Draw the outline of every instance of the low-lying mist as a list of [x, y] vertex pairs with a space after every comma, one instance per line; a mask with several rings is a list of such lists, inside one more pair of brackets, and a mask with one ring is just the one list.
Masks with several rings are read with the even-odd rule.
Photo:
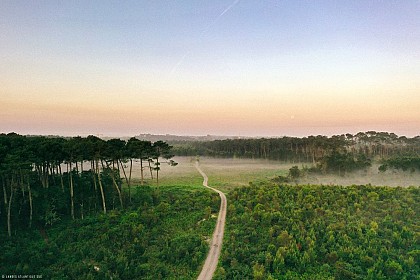
[[[286, 163], [274, 160], [231, 158], [200, 157], [199, 160], [202, 168], [207, 174], [211, 183], [218, 180], [222, 184], [237, 186], [247, 186], [249, 182], [274, 179], [277, 175], [286, 176], [292, 166], [298, 166], [301, 171], [305, 167], [311, 167], [311, 164], [305, 163]], [[307, 173], [297, 179], [292, 181], [292, 183], [302, 184], [327, 185], [364, 185], [369, 184], [377, 186], [388, 186], [397, 187], [420, 186], [420, 172], [400, 171], [391, 169], [384, 172], [378, 172], [379, 164], [375, 164], [364, 171], [347, 172], [345, 175], [331, 174]], [[197, 157], [179, 156], [172, 158], [179, 164], [176, 166], [169, 166], [162, 161], [160, 173], [160, 178], [176, 181], [181, 177], [186, 180], [190, 177], [192, 182], [196, 178], [201, 178], [194, 166]], [[133, 180], [138, 181], [140, 177], [140, 164], [137, 160], [133, 162], [132, 176]], [[145, 180], [153, 182], [147, 162], [143, 162]], [[89, 170], [90, 166], [89, 162], [84, 162], [83, 170]], [[126, 173], [128, 173], [129, 167], [129, 163], [124, 163]], [[62, 168], [65, 172], [67, 167], [63, 164]], [[155, 171], [153, 171], [153, 177], [155, 177]], [[121, 178], [123, 174], [121, 171]]]
[[[329, 185], [363, 185], [370, 184], [376, 186], [406, 187], [411, 186], [420, 186], [420, 172], [415, 172], [395, 170], [390, 169], [384, 172], [378, 170], [379, 164], [374, 164], [366, 170], [350, 172], [341, 175], [332, 174], [307, 173], [293, 182], [300, 184]], [[304, 166], [311, 167], [311, 164], [303, 163], [286, 163], [272, 160], [252, 159], [213, 158], [209, 157], [204, 157], [199, 160], [204, 168], [213, 176], [219, 173], [230, 173], [232, 178], [236, 172], [241, 177], [246, 185], [246, 180], [255, 181], [263, 178], [270, 179], [277, 174], [287, 175], [291, 166], [297, 166], [302, 170]], [[176, 157], [182, 163], [187, 161], [182, 157]], [[246, 173], [252, 174], [255, 178], [253, 179]], [[235, 177], [236, 180], [241, 179]]]
[[375, 164], [366, 170], [360, 171], [349, 172], [343, 175], [333, 174], [306, 174], [296, 180], [297, 184], [312, 184], [335, 185], [363, 185], [370, 184], [376, 186], [388, 186], [397, 187], [420, 186], [420, 172], [416, 172], [393, 170], [388, 170], [384, 172], [378, 171], [379, 164]]

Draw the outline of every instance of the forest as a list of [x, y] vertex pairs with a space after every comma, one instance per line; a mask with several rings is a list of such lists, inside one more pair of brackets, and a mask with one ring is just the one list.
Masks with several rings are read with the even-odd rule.
[[[66, 138], [28, 137], [11, 133], [0, 135], [0, 173], [2, 188], [0, 203], [0, 220], [2, 225], [7, 225], [7, 230], [9, 237], [21, 229], [53, 224], [64, 217], [78, 218], [82, 219], [91, 214], [101, 212], [106, 214], [109, 209], [123, 209], [131, 204], [131, 193], [133, 160], [139, 161], [141, 168], [140, 184], [144, 185], [144, 172], [149, 171], [152, 179], [154, 175], [158, 186], [160, 166], [162, 161], [171, 165], [177, 165], [172, 159], [171, 146], [161, 140], [153, 143], [132, 138], [127, 141], [116, 139], [105, 141], [95, 136]], [[124, 182], [126, 188], [122, 187]]]
[[[116, 139], [103, 140], [95, 136], [66, 138], [60, 137], [25, 136], [12, 133], [0, 135], [0, 172], [2, 187], [0, 203], [0, 237], [2, 241], [0, 247], [0, 272], [4, 275], [22, 275], [41, 276], [45, 279], [140, 279], [195, 278], [208, 250], [208, 242], [215, 224], [213, 213], [218, 212], [219, 196], [199, 187], [159, 187], [159, 172], [162, 164], [177, 165], [172, 159], [171, 146], [162, 141], [150, 142], [132, 138], [127, 141]], [[140, 164], [140, 178], [132, 178], [133, 160]], [[155, 180], [155, 186], [148, 186], [151, 180]]]
[[117, 209], [108, 211], [106, 215], [102, 213], [93, 214], [83, 219], [64, 219], [51, 225], [34, 227], [20, 231], [12, 238], [8, 238], [5, 231], [0, 232], [0, 270], [3, 275], [27, 275], [40, 276], [45, 279], [195, 279], [208, 251], [208, 241], [215, 225], [215, 220], [210, 216], [218, 210], [219, 200], [218, 196], [202, 188], [165, 187], [160, 189], [156, 187], [143, 186], [135, 189], [132, 196], [132, 206], [125, 210]]
[[230, 139], [210, 141], [175, 141], [170, 143], [174, 146], [174, 154], [179, 155], [197, 155], [222, 157], [257, 158], [269, 159], [295, 163], [304, 162], [316, 164], [332, 153], [336, 153], [350, 155], [355, 158], [364, 157], [373, 160], [386, 159], [397, 156], [420, 155], [420, 136], [410, 138], [403, 136], [398, 136], [394, 133], [369, 131], [355, 134], [345, 134], [328, 137], [319, 135], [300, 138], [294, 137], [268, 138], [236, 139]]
[[228, 196], [229, 201], [227, 226], [221, 264], [214, 279], [417, 279], [420, 274], [420, 247], [419, 240], [420, 214], [418, 206], [420, 202], [420, 189], [416, 187], [403, 188], [375, 187], [369, 185], [351, 186], [314, 186], [310, 185], [296, 186], [268, 183], [234, 189]]
[[[304, 138], [242, 139], [170, 143], [159, 140], [153, 142], [136, 138], [103, 140], [95, 136], [81, 137], [66, 137], [23, 136], [14, 133], [0, 134], [0, 173], [2, 188], [0, 195], [0, 273], [8, 275], [40, 275], [48, 279], [195, 279], [204, 261], [215, 224], [220, 200], [217, 194], [203, 188], [197, 182], [190, 184], [191, 170], [171, 185], [160, 185], [162, 163], [176, 169], [175, 154], [193, 154], [184, 163], [197, 160], [201, 154], [222, 157], [273, 159], [291, 164], [287, 175], [274, 177], [267, 181], [257, 181], [244, 187], [226, 188], [228, 203], [227, 223], [221, 257], [214, 279], [416, 279], [420, 273], [420, 223], [419, 214], [420, 190], [418, 186], [406, 188], [364, 185], [297, 185], [299, 177], [312, 173], [333, 173], [341, 175], [368, 168], [376, 161], [381, 172], [420, 172], [420, 138], [399, 137], [391, 133], [368, 132], [329, 137], [313, 136]], [[209, 183], [223, 184], [214, 172]], [[225, 168], [225, 173], [236, 172]]]

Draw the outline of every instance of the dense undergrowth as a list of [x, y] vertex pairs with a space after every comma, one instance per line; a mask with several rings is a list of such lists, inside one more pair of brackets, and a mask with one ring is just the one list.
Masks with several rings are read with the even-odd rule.
[[420, 191], [419, 187], [401, 188], [362, 186], [293, 186], [265, 183], [233, 190], [228, 196], [227, 230], [222, 252], [222, 258], [215, 279], [419, 279], [420, 271]]
[[136, 206], [123, 211], [117, 210], [110, 211], [107, 215], [99, 214], [90, 216], [82, 220], [64, 220], [50, 227], [23, 231], [9, 239], [5, 232], [1, 232], [0, 259], [0, 270], [3, 275], [42, 275], [43, 279], [195, 279], [208, 251], [208, 241], [214, 228], [215, 220], [211, 218], [211, 212], [218, 212], [219, 200], [218, 195], [202, 188], [165, 187], [160, 189], [149, 187], [142, 187], [137, 189], [132, 202]]

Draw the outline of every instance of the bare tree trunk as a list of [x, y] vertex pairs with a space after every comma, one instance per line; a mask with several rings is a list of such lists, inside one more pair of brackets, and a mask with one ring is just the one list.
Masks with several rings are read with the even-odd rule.
[[74, 210], [74, 189], [72, 173], [72, 164], [70, 161], [70, 170], [69, 174], [70, 178], [70, 188], [71, 204], [71, 215], [73, 220], [75, 219]]
[[91, 163], [91, 168], [92, 176], [94, 185], [94, 189], [96, 192], [97, 188], [96, 175], [95, 169], [95, 165], [93, 160]]
[[103, 185], [102, 185], [100, 173], [99, 168], [98, 160], [96, 160], [96, 168], [98, 176], [98, 181], [101, 193], [103, 208], [104, 214], [106, 214], [106, 205], [104, 193], [103, 189]]
[[140, 159], [140, 163], [141, 169], [140, 168], [141, 174], [141, 184], [143, 187], [144, 183], [144, 172], [143, 163], [143, 159]]
[[52, 179], [52, 181], [54, 186], [56, 185], [55, 176], [54, 167], [52, 163], [50, 166], [50, 172]]
[[151, 160], [148, 160], [148, 163], [151, 176], [151, 177], [153, 181], [153, 176], [151, 164], [150, 165]]
[[[92, 178], [94, 187], [95, 195], [94, 204], [94, 208], [96, 211], [97, 207], [97, 185], [96, 176], [94, 160], [92, 160], [90, 161], [91, 167], [90, 171], [92, 175]], [[92, 211], [91, 210], [91, 201], [89, 201], [89, 208], [88, 212]]]
[[[122, 209], [124, 208], [123, 205], [122, 195], [117, 183], [115, 179], [115, 175], [114, 171], [115, 169], [114, 160], [113, 163], [113, 169], [111, 171], [111, 178], [116, 189], [119, 197], [120, 203]], [[106, 162], [108, 168], [110, 168], [110, 166]], [[103, 163], [102, 164], [103, 166]]]
[[50, 182], [49, 182], [50, 180], [48, 178], [49, 174], [48, 169], [48, 164], [45, 164], [44, 162], [43, 171], [44, 183], [44, 187], [48, 189], [49, 185], [50, 187]]
[[117, 191], [119, 197], [120, 203], [122, 209], [124, 208], [123, 205], [123, 203], [121, 191], [119, 188], [117, 183], [115, 179], [115, 175], [113, 173], [112, 178], [112, 180], [115, 187]]
[[132, 168], [133, 162], [131, 158], [130, 159], [130, 166], [129, 177], [128, 182], [129, 198], [130, 203], [131, 201], [131, 184]]
[[129, 186], [130, 183], [126, 174], [125, 170], [123, 166], [123, 164], [121, 160], [119, 160], [119, 162], [121, 166], [121, 168], [123, 172], [127, 185]]
[[7, 212], [8, 208], [8, 204], [7, 193], [6, 189], [5, 180], [3, 176], [2, 177], [2, 182], [3, 192], [4, 200], [5, 212]]
[[129, 193], [129, 199], [131, 202], [131, 186], [130, 188], [131, 174], [132, 162], [130, 158], [131, 163], [130, 166], [130, 172], [129, 177], [130, 175], [130, 179], [128, 179], [128, 178], [125, 171], [123, 164], [121, 160], [119, 160], [121, 167], [122, 170], [128, 187]]
[[8, 236], [11, 237], [11, 207], [13, 199], [14, 190], [13, 187], [13, 183], [14, 185], [13, 178], [10, 186], [11, 192], [10, 190], [10, 195], [8, 205], [7, 223], [8, 229]]
[[157, 167], [156, 170], [156, 177], [157, 183], [157, 187], [159, 187], [159, 172], [160, 166], [158, 158], [156, 160]]
[[81, 194], [81, 218], [83, 221], [84, 217], [84, 208], [83, 195], [83, 191]]
[[29, 174], [27, 180], [28, 193], [29, 197], [30, 213], [30, 219], [29, 226], [31, 229], [32, 224], [33, 214], [33, 206], [31, 190], [30, 183], [30, 179]]
[[47, 188], [45, 178], [45, 164], [43, 164], [39, 167], [42, 167], [40, 168], [41, 182], [43, 187], [46, 188]]
[[45, 180], [46, 188], [49, 188], [49, 164], [47, 164], [44, 171], [45, 171]]
[[4, 204], [7, 205], [7, 196], [6, 187], [6, 183], [4, 182], [4, 178], [3, 176], [1, 177], [3, 184], [3, 192]]
[[132, 171], [133, 161], [130, 157], [130, 164], [129, 179], [129, 183], [131, 184]]
[[61, 164], [59, 164], [58, 167], [59, 168], [60, 180], [62, 191], [64, 194], [64, 186], [63, 177], [62, 173]]
[[21, 188], [23, 200], [25, 200], [25, 188], [23, 187], [24, 185], [24, 178], [22, 170], [21, 169], [19, 170], [20, 174], [20, 185], [22, 186]]

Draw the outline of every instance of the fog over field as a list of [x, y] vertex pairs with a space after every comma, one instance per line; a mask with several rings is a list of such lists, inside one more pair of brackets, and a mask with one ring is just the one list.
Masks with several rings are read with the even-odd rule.
[[378, 170], [379, 164], [375, 164], [365, 171], [355, 171], [342, 176], [334, 175], [309, 175], [298, 180], [297, 182], [301, 184], [313, 184], [336, 185], [363, 185], [370, 184], [374, 186], [388, 186], [397, 187], [420, 186], [420, 173], [416, 172], [390, 170], [385, 172], [379, 172]]
[[[286, 176], [290, 167], [297, 165], [300, 169], [305, 166], [310, 167], [311, 165], [307, 163], [286, 163], [272, 160], [254, 159], [222, 158], [200, 157], [199, 160], [202, 167], [209, 175], [210, 179], [209, 184], [216, 183], [216, 185], [229, 184], [234, 187], [247, 185], [249, 182], [270, 179], [280, 175]], [[296, 183], [303, 184], [345, 185], [364, 185], [369, 184], [379, 186], [407, 187], [420, 185], [420, 174], [417, 172], [389, 170], [385, 172], [378, 172], [379, 164], [374, 164], [365, 171], [359, 171], [348, 173], [343, 176], [327, 174], [308, 174], [297, 180]], [[174, 160], [180, 164], [174, 167], [162, 165], [161, 176], [163, 180], [168, 177], [175, 178], [180, 177], [191, 176], [192, 181], [195, 176], [194, 164], [196, 159], [195, 157], [175, 157]], [[140, 177], [139, 168], [135, 166], [134, 176]]]
[[[227, 187], [227, 191], [233, 187], [247, 186], [250, 182], [270, 180], [280, 175], [287, 176], [289, 169], [293, 166], [298, 166], [300, 170], [305, 167], [311, 167], [311, 163], [287, 163], [275, 160], [232, 158], [197, 157], [183, 156], [177, 156], [172, 159], [179, 164], [175, 166], [167, 165], [163, 160], [159, 174], [160, 181], [165, 185], [184, 183], [191, 184], [200, 184], [202, 179], [200, 175], [196, 170], [194, 166], [197, 159], [202, 167], [209, 175], [210, 179], [209, 183], [221, 187]], [[304, 184], [343, 185], [363, 185], [370, 184], [374, 186], [388, 186], [397, 187], [420, 186], [420, 173], [407, 171], [389, 170], [382, 172], [378, 171], [379, 164], [374, 164], [366, 170], [350, 172], [340, 176], [332, 174], [306, 174], [292, 183]], [[140, 161], [133, 161], [132, 178], [134, 184], [140, 184]], [[143, 162], [145, 183], [154, 185], [155, 181], [152, 178], [147, 161]], [[90, 163], [84, 162], [83, 170], [90, 170]], [[128, 162], [123, 165], [128, 176], [130, 163]], [[121, 170], [121, 177], [125, 176]], [[153, 171], [153, 178], [155, 178], [155, 171]], [[62, 170], [66, 170], [64, 165]]]

